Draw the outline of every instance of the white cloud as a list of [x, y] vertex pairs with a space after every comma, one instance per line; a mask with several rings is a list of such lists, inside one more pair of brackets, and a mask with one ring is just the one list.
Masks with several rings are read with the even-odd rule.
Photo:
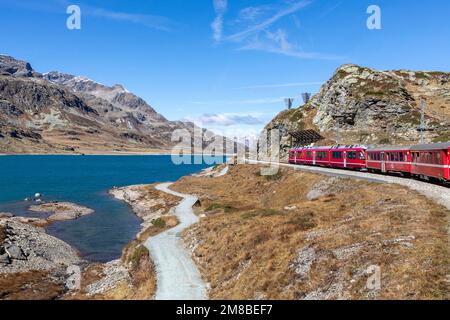
[[260, 125], [265, 123], [265, 120], [259, 117], [249, 114], [242, 114], [224, 113], [219, 114], [205, 114], [201, 116], [194, 120], [208, 126], [212, 125], [219, 126], [245, 125]]
[[199, 127], [205, 128], [219, 135], [234, 138], [256, 140], [266, 123], [267, 123], [274, 117], [275, 113], [219, 113], [215, 114], [205, 114], [193, 117], [192, 115], [183, 120], [195, 123]]
[[223, 17], [227, 10], [228, 4], [227, 0], [213, 0], [213, 4], [216, 15], [215, 20], [211, 23], [211, 27], [213, 31], [213, 36], [214, 40], [218, 42], [221, 41], [223, 32]]

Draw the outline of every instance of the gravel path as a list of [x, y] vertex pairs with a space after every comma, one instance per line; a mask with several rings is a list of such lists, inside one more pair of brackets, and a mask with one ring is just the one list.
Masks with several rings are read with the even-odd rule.
[[[292, 169], [324, 174], [334, 176], [347, 177], [366, 180], [374, 182], [389, 183], [393, 183], [405, 186], [418, 192], [444, 206], [450, 210], [450, 188], [412, 179], [398, 177], [379, 174], [375, 174], [364, 172], [346, 170], [307, 166], [288, 164], [279, 164], [280, 166], [294, 168]], [[268, 162], [262, 161], [248, 160], [247, 162], [251, 164], [271, 164]]]
[[159, 190], [185, 199], [175, 208], [175, 214], [178, 218], [180, 222], [177, 226], [154, 237], [149, 238], [145, 243], [150, 252], [156, 268], [157, 278], [157, 289], [155, 297], [156, 300], [207, 300], [206, 286], [202, 279], [200, 274], [188, 251], [185, 248], [180, 237], [181, 232], [190, 226], [198, 222], [198, 218], [193, 212], [192, 207], [197, 200], [197, 197], [178, 193], [169, 189], [170, 183], [166, 183], [155, 186]]

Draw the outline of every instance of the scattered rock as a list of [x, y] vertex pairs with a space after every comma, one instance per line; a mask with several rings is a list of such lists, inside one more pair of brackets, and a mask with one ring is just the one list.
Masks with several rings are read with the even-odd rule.
[[[4, 219], [0, 220], [0, 225], [4, 227], [6, 237], [2, 245], [0, 245], [0, 253], [2, 256], [0, 266], [0, 274], [8, 273], [16, 273], [43, 270], [47, 271], [64, 269], [68, 266], [82, 263], [77, 253], [71, 246], [61, 240], [47, 234], [44, 229], [19, 222], [14, 218], [9, 219]], [[2, 255], [7, 254], [8, 260]]]
[[307, 247], [302, 248], [299, 252], [297, 257], [293, 263], [292, 263], [291, 267], [295, 272], [301, 279], [304, 279], [309, 277], [309, 273], [312, 265], [316, 259], [316, 253], [315, 249], [311, 246], [307, 246]]
[[357, 243], [349, 246], [344, 247], [336, 249], [332, 251], [334, 255], [337, 259], [342, 260], [346, 259], [360, 252], [360, 250], [364, 248], [367, 244], [363, 243]]
[[90, 296], [98, 294], [103, 294], [116, 287], [121, 282], [125, 282], [130, 283], [130, 276], [128, 271], [125, 267], [120, 260], [116, 260], [106, 263], [105, 268], [103, 271], [104, 275], [100, 280], [90, 285], [86, 288], [87, 294]]

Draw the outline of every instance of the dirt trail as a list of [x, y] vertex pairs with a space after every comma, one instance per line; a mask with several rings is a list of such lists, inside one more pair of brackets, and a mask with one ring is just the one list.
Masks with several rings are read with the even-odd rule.
[[197, 197], [176, 192], [169, 189], [170, 183], [165, 183], [155, 187], [159, 190], [185, 199], [175, 208], [175, 214], [178, 218], [180, 222], [176, 227], [166, 231], [154, 237], [149, 238], [144, 244], [150, 252], [156, 267], [157, 279], [157, 289], [155, 297], [156, 300], [203, 300], [207, 299], [207, 290], [199, 272], [189, 253], [185, 248], [180, 237], [181, 232], [190, 226], [198, 222], [198, 218], [193, 212], [192, 207], [197, 200]]

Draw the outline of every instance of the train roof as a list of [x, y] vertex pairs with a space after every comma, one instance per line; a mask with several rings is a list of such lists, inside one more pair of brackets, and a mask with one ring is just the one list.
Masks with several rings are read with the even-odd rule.
[[450, 148], [450, 142], [445, 142], [447, 143], [440, 143], [428, 144], [424, 144], [412, 146], [410, 150], [414, 151], [418, 151], [437, 150], [445, 150]]
[[378, 147], [374, 147], [370, 148], [367, 150], [368, 152], [387, 151], [406, 151], [411, 149], [411, 146], [380, 146]]
[[293, 148], [290, 150], [332, 150], [351, 149], [367, 149], [368, 147], [363, 145], [359, 145], [355, 144], [357, 145], [346, 145], [326, 146], [315, 146], [317, 147], [312, 146], [304, 147]]

